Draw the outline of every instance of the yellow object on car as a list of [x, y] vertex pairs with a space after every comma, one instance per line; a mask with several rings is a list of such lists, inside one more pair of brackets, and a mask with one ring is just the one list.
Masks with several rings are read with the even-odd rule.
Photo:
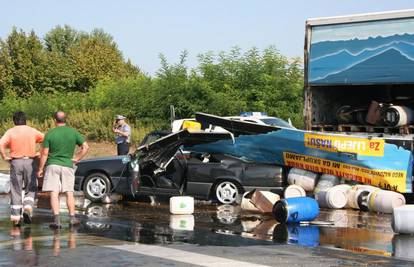
[[200, 131], [201, 129], [201, 124], [199, 122], [193, 121], [184, 121], [182, 125], [182, 129], [186, 129], [191, 132], [194, 131]]

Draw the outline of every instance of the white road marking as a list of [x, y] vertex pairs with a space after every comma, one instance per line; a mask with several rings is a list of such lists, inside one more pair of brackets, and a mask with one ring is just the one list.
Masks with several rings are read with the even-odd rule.
[[142, 254], [148, 256], [156, 257], [165, 259], [175, 261], [202, 266], [215, 267], [219, 266], [223, 266], [230, 267], [228, 266], [247, 267], [268, 267], [267, 265], [263, 265], [229, 259], [220, 257], [207, 255], [191, 252], [170, 248], [152, 245], [136, 244], [127, 244], [123, 245], [119, 245], [103, 246], [103, 247], [126, 251], [134, 253]]

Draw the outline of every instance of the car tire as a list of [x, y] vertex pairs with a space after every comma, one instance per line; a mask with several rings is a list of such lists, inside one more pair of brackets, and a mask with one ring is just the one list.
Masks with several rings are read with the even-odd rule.
[[87, 176], [84, 182], [83, 191], [85, 195], [85, 197], [93, 202], [99, 202], [103, 200], [110, 191], [111, 189], [111, 184], [108, 178], [105, 174], [99, 173], [94, 173]]
[[231, 205], [237, 202], [239, 197], [243, 192], [243, 190], [239, 183], [229, 180], [223, 180], [219, 182], [218, 182], [214, 188], [214, 192], [213, 193], [215, 198], [219, 203]]

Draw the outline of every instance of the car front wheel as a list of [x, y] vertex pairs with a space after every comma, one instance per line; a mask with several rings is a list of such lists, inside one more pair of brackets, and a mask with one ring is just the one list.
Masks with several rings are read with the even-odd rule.
[[239, 195], [242, 191], [239, 186], [235, 182], [229, 181], [222, 181], [216, 185], [215, 190], [215, 194], [216, 198], [220, 203], [225, 204], [231, 204], [235, 203]]
[[89, 175], [85, 180], [83, 190], [86, 198], [87, 198], [93, 202], [97, 202], [102, 201], [103, 198], [110, 192], [111, 186], [110, 182], [107, 176], [101, 173], [96, 173]]

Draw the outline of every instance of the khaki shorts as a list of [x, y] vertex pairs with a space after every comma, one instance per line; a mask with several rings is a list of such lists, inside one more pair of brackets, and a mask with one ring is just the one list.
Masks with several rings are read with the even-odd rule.
[[74, 181], [75, 183], [74, 169], [72, 168], [56, 165], [48, 165], [45, 172], [42, 191], [63, 192], [74, 192]]

